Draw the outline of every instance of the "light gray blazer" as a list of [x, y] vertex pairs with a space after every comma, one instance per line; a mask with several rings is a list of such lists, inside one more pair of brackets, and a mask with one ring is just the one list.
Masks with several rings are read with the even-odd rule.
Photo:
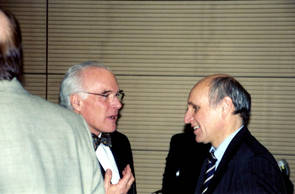
[[26, 91], [16, 79], [10, 81], [0, 81], [0, 194], [86, 194], [95, 193], [100, 194], [104, 193], [103, 181], [98, 163], [93, 148], [90, 133], [84, 120], [78, 115], [55, 104], [48, 102], [41, 98], [30, 94]]

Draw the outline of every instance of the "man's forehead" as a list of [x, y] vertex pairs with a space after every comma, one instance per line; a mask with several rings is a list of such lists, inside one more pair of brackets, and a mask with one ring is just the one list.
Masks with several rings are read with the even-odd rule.
[[208, 98], [209, 90], [209, 86], [207, 84], [199, 83], [201, 84], [196, 84], [192, 89], [189, 96], [188, 100], [188, 104], [192, 104], [196, 105], [200, 103], [200, 101], [204, 101], [203, 100]]
[[106, 69], [103, 68], [89, 67], [83, 72], [84, 82], [84, 86], [87, 88], [92, 88], [90, 89], [105, 91], [103, 92], [109, 91], [111, 92], [118, 89], [118, 86], [117, 81], [115, 77], [111, 72]]
[[84, 69], [82, 73], [84, 74], [84, 76], [93, 78], [97, 78], [99, 80], [107, 79], [112, 78], [114, 79], [114, 77], [113, 73], [108, 70], [104, 68], [100, 67], [90, 66], [92, 67], [88, 67]]
[[201, 82], [197, 84], [192, 88], [190, 95], [191, 96], [200, 95], [205, 93], [208, 94], [209, 88], [209, 86], [207, 82]]

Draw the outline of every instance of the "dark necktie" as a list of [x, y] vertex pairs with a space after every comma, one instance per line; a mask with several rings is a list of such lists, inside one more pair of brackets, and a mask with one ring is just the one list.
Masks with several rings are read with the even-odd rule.
[[111, 137], [109, 133], [103, 133], [102, 132], [101, 137], [96, 136], [98, 135], [92, 134], [94, 148], [96, 152], [97, 147], [101, 144], [99, 143], [102, 143], [107, 146], [112, 147]]
[[209, 158], [208, 159], [207, 170], [205, 174], [205, 180], [203, 184], [202, 194], [207, 192], [209, 184], [213, 177], [214, 176], [215, 168], [216, 164], [215, 166], [217, 160], [216, 157], [215, 157], [213, 152], [210, 152]]

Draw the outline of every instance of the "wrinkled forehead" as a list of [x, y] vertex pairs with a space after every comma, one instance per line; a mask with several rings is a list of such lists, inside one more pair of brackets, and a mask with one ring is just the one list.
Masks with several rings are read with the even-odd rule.
[[4, 43], [3, 42], [8, 40], [10, 37], [11, 26], [10, 25], [8, 19], [4, 13], [4, 12], [0, 10], [0, 43]]

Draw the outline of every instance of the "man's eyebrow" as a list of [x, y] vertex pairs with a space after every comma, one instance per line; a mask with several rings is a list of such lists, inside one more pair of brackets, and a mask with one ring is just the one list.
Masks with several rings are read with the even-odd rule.
[[[106, 94], [114, 92], [113, 90], [105, 90], [100, 94]], [[117, 93], [121, 91], [123, 90], [119, 90], [115, 93]]]
[[200, 107], [196, 105], [191, 102], [188, 102], [188, 105], [193, 107], [193, 109], [198, 110], [199, 108]]
[[188, 102], [187, 104], [193, 106], [195, 106], [192, 102]]
[[111, 93], [113, 91], [109, 90], [105, 90], [101, 93], [104, 94]]

